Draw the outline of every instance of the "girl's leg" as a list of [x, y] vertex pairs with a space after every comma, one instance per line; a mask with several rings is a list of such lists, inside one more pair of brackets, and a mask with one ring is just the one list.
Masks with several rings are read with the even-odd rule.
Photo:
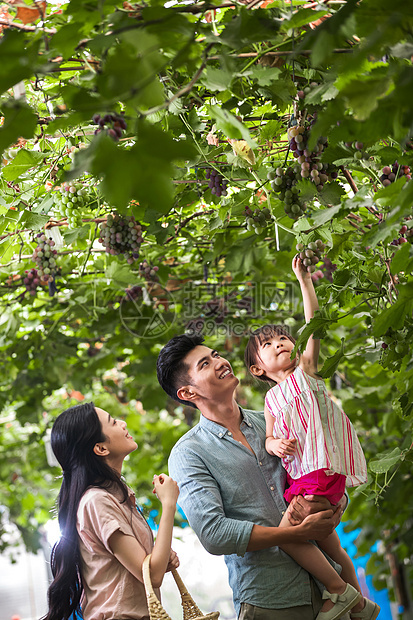
[[[320, 548], [324, 551], [336, 562], [342, 566], [341, 578], [347, 583], [349, 583], [361, 593], [361, 589], [357, 579], [355, 569], [350, 557], [341, 545], [339, 538], [336, 532], [334, 532], [329, 536], [322, 540], [317, 541]], [[364, 608], [365, 602], [363, 598], [361, 601], [352, 608], [351, 612], [356, 612], [360, 611]]]
[[[291, 543], [280, 545], [281, 549], [287, 553], [301, 566], [322, 583], [330, 593], [336, 593], [341, 594], [345, 591], [347, 584], [343, 578], [338, 574], [328, 561], [320, 549], [311, 543]], [[286, 513], [278, 527], [291, 527]], [[321, 611], [327, 611], [333, 607], [331, 600], [327, 599], [323, 605]]]

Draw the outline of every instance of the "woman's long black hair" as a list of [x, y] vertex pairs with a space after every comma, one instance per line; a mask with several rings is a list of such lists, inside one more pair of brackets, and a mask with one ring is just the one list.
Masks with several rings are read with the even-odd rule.
[[122, 492], [124, 502], [127, 498], [127, 488], [115, 470], [106, 464], [105, 460], [94, 452], [94, 445], [106, 439], [102, 431], [102, 427], [93, 403], [85, 403], [66, 410], [56, 418], [51, 435], [51, 444], [53, 451], [63, 470], [63, 479], [58, 499], [58, 517], [61, 534], [60, 540], [54, 545], [51, 556], [51, 570], [54, 578], [48, 590], [49, 611], [43, 620], [68, 620], [73, 613], [80, 611], [80, 601], [83, 589], [80, 567], [80, 554], [76, 527], [78, 506], [81, 498], [88, 487], [95, 486], [106, 488], [115, 482]]

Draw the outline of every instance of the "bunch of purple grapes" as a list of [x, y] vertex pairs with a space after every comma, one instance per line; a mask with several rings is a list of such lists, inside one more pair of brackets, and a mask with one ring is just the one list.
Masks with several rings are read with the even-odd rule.
[[159, 271], [159, 266], [151, 266], [145, 258], [144, 261], [140, 263], [139, 268], [139, 272], [144, 278], [147, 282], [158, 282], [159, 280], [157, 273], [158, 269]]
[[306, 204], [300, 197], [299, 191], [296, 185], [298, 181], [301, 177], [300, 173], [301, 167], [296, 164], [294, 167], [289, 167], [285, 170], [280, 167], [268, 171], [267, 177], [270, 181], [271, 188], [278, 193], [281, 201], [284, 202], [284, 210], [289, 217], [295, 220], [299, 218], [306, 210]]
[[409, 228], [406, 224], [403, 224], [399, 231], [399, 237], [393, 240], [390, 244], [395, 246], [404, 244], [404, 243], [408, 242], [413, 243], [413, 227]]
[[133, 287], [127, 288], [126, 287], [125, 293], [125, 297], [122, 298], [120, 302], [129, 301], [142, 297], [142, 287], [138, 285], [134, 285]]
[[383, 186], [388, 186], [396, 180], [404, 176], [408, 181], [411, 179], [411, 171], [409, 166], [405, 165], [399, 165], [397, 161], [391, 166], [385, 166], [382, 171], [382, 175], [380, 176]]
[[123, 255], [126, 259], [128, 264], [132, 264], [139, 256], [140, 247], [143, 240], [142, 233], [142, 228], [140, 224], [136, 222], [134, 216], [124, 216], [117, 214], [108, 214], [106, 222], [102, 222], [99, 232], [99, 241], [105, 248], [107, 253], [114, 255]]
[[307, 146], [312, 122], [307, 126], [295, 125], [290, 127], [287, 132], [289, 140], [290, 148], [300, 167], [295, 166], [300, 174], [301, 178], [311, 180], [316, 186], [318, 191], [322, 190], [324, 185], [327, 181], [336, 179], [338, 175], [336, 168], [330, 164], [320, 162], [321, 155], [327, 145], [327, 137], [320, 137], [315, 147], [315, 151], [310, 151]]
[[47, 238], [45, 234], [39, 233], [37, 236], [37, 242], [38, 244], [33, 253], [33, 260], [35, 261], [37, 268], [37, 276], [40, 280], [40, 283], [48, 283], [52, 284], [57, 270], [55, 257], [58, 252], [53, 247], [55, 243], [52, 238]]
[[40, 278], [37, 269], [25, 270], [25, 276], [22, 282], [25, 284], [26, 290], [32, 296], [36, 295], [37, 288], [40, 284]]
[[337, 265], [333, 263], [332, 262], [329, 258], [325, 257], [324, 257], [320, 268], [323, 273], [324, 276], [328, 281], [333, 282], [333, 274], [336, 269], [337, 269]]
[[325, 250], [325, 245], [319, 238], [317, 241], [308, 243], [307, 246], [300, 242], [296, 244], [296, 249], [302, 262], [304, 269], [308, 272], [313, 274], [317, 271], [316, 264], [320, 261], [322, 254]]
[[205, 175], [208, 180], [208, 187], [212, 190], [210, 191], [218, 197], [227, 196], [227, 188], [228, 182], [216, 169], [207, 168], [206, 171], [206, 175]]
[[254, 230], [255, 234], [260, 234], [267, 227], [268, 223], [272, 221], [273, 217], [269, 208], [265, 206], [263, 209], [257, 208], [253, 210], [247, 206], [244, 213], [246, 220], [247, 230], [250, 231]]
[[105, 114], [103, 117], [99, 114], [95, 114], [92, 119], [94, 124], [98, 125], [98, 129], [95, 130], [95, 135], [105, 130], [106, 132], [113, 140], [117, 141], [123, 136], [123, 131], [127, 129], [127, 125], [122, 115], [115, 114], [109, 113], [111, 114]]

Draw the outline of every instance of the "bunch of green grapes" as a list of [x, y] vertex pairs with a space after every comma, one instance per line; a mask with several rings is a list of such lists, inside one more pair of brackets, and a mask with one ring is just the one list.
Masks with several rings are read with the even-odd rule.
[[248, 205], [245, 209], [244, 214], [246, 218], [246, 225], [248, 232], [253, 230], [257, 234], [261, 234], [268, 224], [273, 221], [273, 217], [269, 208], [265, 207], [261, 209], [257, 207], [253, 210]]
[[301, 166], [295, 163], [294, 167], [289, 167], [285, 169], [280, 167], [268, 170], [267, 178], [270, 180], [270, 184], [273, 191], [279, 193], [279, 198], [284, 204], [285, 213], [292, 219], [297, 219], [306, 211], [306, 203], [300, 197], [299, 189], [295, 186], [301, 178]]
[[64, 218], [66, 217], [70, 228], [74, 229], [80, 227], [82, 224], [82, 212], [87, 205], [90, 209], [91, 198], [86, 188], [81, 183], [74, 183], [65, 183], [60, 187], [59, 191], [55, 193], [54, 204], [54, 209], [56, 216]]

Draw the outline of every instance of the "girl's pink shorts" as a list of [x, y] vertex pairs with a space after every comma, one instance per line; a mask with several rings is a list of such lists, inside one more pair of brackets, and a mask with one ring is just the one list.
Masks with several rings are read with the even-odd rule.
[[298, 479], [293, 479], [287, 474], [287, 481], [290, 486], [285, 490], [284, 497], [289, 503], [295, 495], [317, 495], [326, 497], [332, 505], [337, 504], [343, 495], [345, 490], [346, 482], [346, 475], [338, 474], [327, 475], [325, 469], [320, 469], [305, 475]]

